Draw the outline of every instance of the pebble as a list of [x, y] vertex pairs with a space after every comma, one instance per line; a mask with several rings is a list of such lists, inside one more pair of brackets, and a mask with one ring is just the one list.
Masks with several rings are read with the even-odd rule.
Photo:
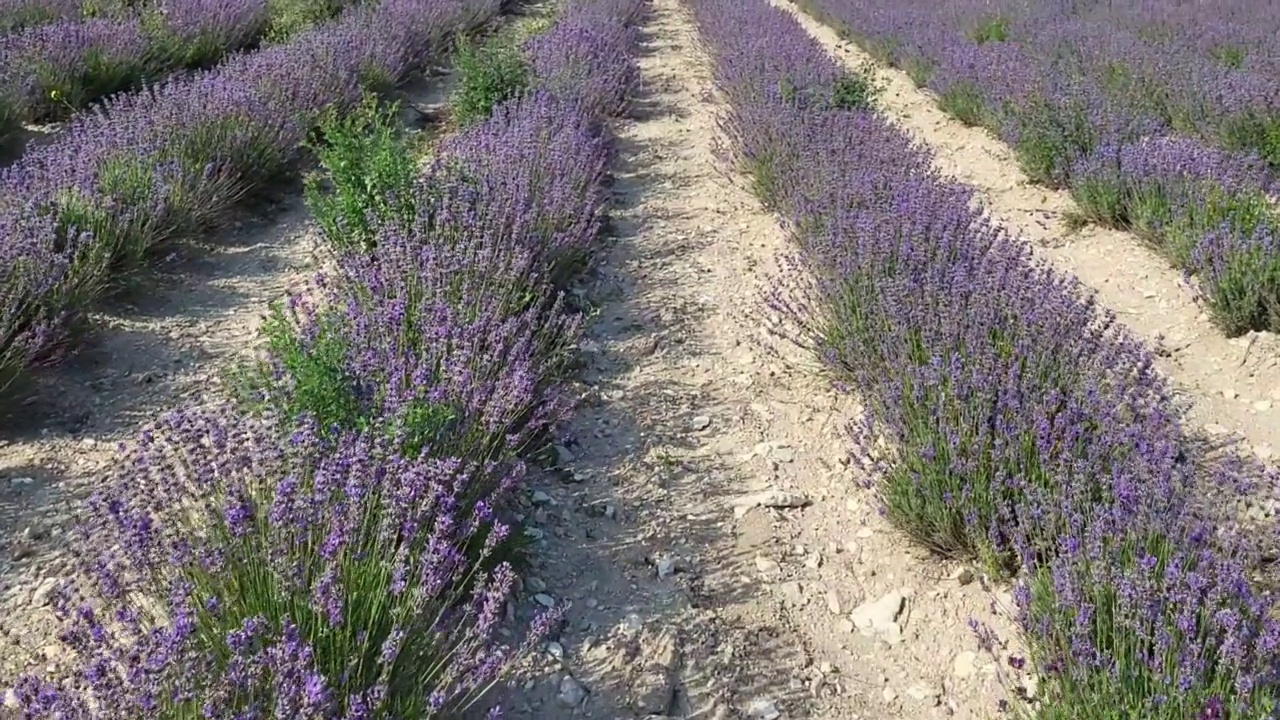
[[878, 599], [865, 603], [855, 608], [851, 614], [851, 619], [864, 635], [872, 637], [879, 636], [893, 644], [901, 640], [902, 632], [897, 620], [905, 607], [905, 598], [901, 591], [892, 591]]
[[21, 477], [14, 477], [10, 479], [11, 485], [29, 485], [35, 482], [34, 478], [30, 477], [23, 476]]
[[957, 655], [953, 662], [953, 674], [958, 678], [964, 679], [971, 677], [976, 674], [978, 670], [977, 663], [977, 653], [973, 651], [963, 651]]
[[524, 580], [527, 587], [532, 591], [536, 593], [543, 593], [547, 588], [545, 581], [535, 576], [530, 576]]
[[553, 503], [553, 498], [547, 493], [543, 491], [533, 491], [531, 498], [534, 505], [547, 505]]
[[674, 574], [676, 570], [676, 563], [674, 559], [669, 556], [659, 558], [656, 564], [656, 571], [659, 578], [664, 579]]
[[18, 709], [19, 706], [19, 702], [16, 691], [12, 688], [7, 688], [3, 697], [3, 707], [10, 709]]
[[739, 497], [731, 502], [735, 516], [741, 518], [751, 509], [757, 507], [784, 508], [797, 508], [806, 506], [811, 502], [805, 493], [771, 489]]
[[825, 595], [827, 607], [830, 612], [835, 615], [842, 615], [842, 606], [841, 599], [838, 593], [834, 588], [829, 588]]
[[564, 467], [576, 460], [574, 454], [566, 447], [557, 444], [553, 446], [557, 457], [557, 463], [560, 467]]
[[37, 587], [33, 592], [31, 598], [31, 602], [33, 606], [42, 607], [48, 605], [52, 595], [58, 584], [57, 578], [46, 578]]
[[859, 538], [864, 539], [872, 537], [874, 535], [874, 531], [870, 527], [865, 527], [856, 532], [856, 537]]
[[697, 416], [692, 419], [691, 428], [695, 431], [701, 431], [707, 429], [711, 424], [711, 418], [707, 416]]
[[973, 570], [967, 566], [961, 566], [953, 572], [952, 577], [959, 585], [963, 586], [972, 583], [975, 578]]
[[549, 608], [555, 606], [555, 600], [550, 595], [543, 593], [538, 593], [534, 595], [534, 600], [539, 604]]
[[762, 720], [776, 720], [781, 717], [781, 713], [773, 700], [759, 699], [751, 702], [747, 709], [747, 717]]
[[779, 588], [785, 600], [790, 604], [794, 606], [799, 606], [803, 603], [804, 599], [801, 587], [799, 582], [791, 581], [781, 583]]
[[588, 692], [585, 687], [570, 675], [565, 675], [560, 682], [558, 688], [557, 699], [563, 706], [570, 708], [576, 708], [584, 702], [587, 696]]
[[770, 559], [760, 556], [755, 556], [755, 565], [760, 572], [767, 574], [775, 573], [780, 571], [780, 567], [779, 563]]
[[1255, 411], [1263, 412], [1271, 410], [1273, 406], [1273, 401], [1268, 399], [1269, 400], [1263, 400], [1255, 401], [1252, 405]]
[[1227, 388], [1222, 391], [1222, 395], [1225, 399], [1232, 400], [1236, 399], [1238, 395], [1237, 391], [1233, 388]]
[[549, 656], [558, 661], [563, 661], [564, 657], [564, 648], [560, 643], [553, 641], [547, 643], [546, 649]]
[[897, 699], [898, 695], [896, 691], [892, 687], [886, 686], [882, 691], [882, 696], [885, 702], [892, 703]]

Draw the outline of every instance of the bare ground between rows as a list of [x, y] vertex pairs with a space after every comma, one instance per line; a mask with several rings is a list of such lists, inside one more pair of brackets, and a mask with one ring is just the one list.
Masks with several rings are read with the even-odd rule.
[[[1173, 381], [1177, 393], [1191, 404], [1191, 417], [1213, 435], [1240, 434], [1264, 461], [1280, 453], [1280, 336], [1256, 331], [1240, 338], [1227, 338], [1212, 324], [1180, 272], [1135, 235], [1094, 225], [1075, 231], [1069, 229], [1065, 218], [1077, 207], [1067, 192], [1032, 185], [1019, 167], [1011, 150], [986, 130], [966, 126], [939, 110], [935, 95], [917, 87], [904, 72], [880, 66], [878, 76], [888, 87], [879, 104], [891, 119], [935, 152], [935, 163], [943, 172], [976, 189], [990, 216], [1032, 243], [1038, 253], [1098, 293], [1099, 301], [1155, 350], [1158, 368]], [[772, 0], [792, 12], [805, 29], [836, 58], [853, 68], [872, 62], [868, 54], [786, 0]]]
[[[250, 358], [260, 343], [258, 329], [271, 303], [304, 286], [327, 259], [296, 182], [271, 189], [270, 200], [242, 209], [227, 230], [175, 245], [172, 252], [129, 280], [130, 285], [91, 313], [92, 330], [77, 353], [64, 365], [35, 374], [33, 386], [15, 401], [0, 429], [0, 692], [22, 671], [53, 671], [62, 656], [48, 597], [56, 580], [73, 571], [66, 538], [79, 504], [93, 489], [93, 482], [114, 461], [119, 443], [132, 441], [144, 425], [179, 407], [226, 399], [225, 370]], [[451, 78], [441, 71], [406, 82], [395, 94], [402, 107], [401, 119], [411, 131], [421, 131], [439, 119]]]
[[[921, 556], [879, 517], [849, 466], [844, 424], [858, 409], [854, 400], [829, 390], [797, 352], [775, 344], [763, 329], [762, 287], [777, 271], [776, 259], [787, 243], [777, 224], [715, 159], [715, 117], [720, 110], [692, 20], [676, 0], [658, 0], [646, 26], [641, 61], [644, 93], [632, 117], [622, 124], [614, 244], [584, 291], [597, 310], [582, 348], [590, 361], [579, 384], [582, 401], [561, 442], [562, 472], [542, 479], [528, 500], [526, 522], [541, 538], [519, 605], [524, 619], [542, 602], [567, 607], [565, 623], [504, 687], [508, 715], [522, 720], [646, 718], [984, 718], [994, 714], [1002, 692], [997, 663], [980, 653], [966, 622], [972, 616], [1011, 638], [1007, 593], [986, 590], [970, 574]], [[769, 489], [804, 495], [810, 503], [800, 508], [733, 508], [743, 496]], [[866, 635], [854, 626], [871, 615], [878, 624]]]

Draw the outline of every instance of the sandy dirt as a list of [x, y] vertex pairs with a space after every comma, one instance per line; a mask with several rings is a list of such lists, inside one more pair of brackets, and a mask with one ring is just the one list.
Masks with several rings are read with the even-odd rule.
[[[560, 450], [564, 471], [530, 496], [528, 522], [541, 539], [536, 567], [524, 591], [524, 610], [549, 601], [569, 607], [564, 627], [514, 682], [509, 710], [515, 718], [908, 718], [992, 716], [1001, 693], [997, 663], [979, 650], [966, 622], [973, 616], [1009, 637], [1007, 593], [986, 590], [970, 569], [925, 558], [880, 518], [846, 462], [848, 441], [841, 428], [859, 410], [854, 399], [829, 390], [803, 355], [768, 338], [760, 295], [787, 243], [781, 229], [715, 156], [715, 116], [721, 107], [711, 91], [709, 61], [699, 46], [693, 21], [676, 0], [656, 0], [641, 62], [645, 92], [633, 119], [621, 125], [624, 165], [619, 174], [616, 245], [585, 292], [599, 311], [583, 349], [589, 363], [581, 382], [583, 402]], [[803, 508], [750, 507], [750, 496], [763, 491], [776, 500], [806, 500]]]
[[[1067, 193], [1032, 185], [1019, 168], [1011, 150], [984, 129], [967, 127], [938, 109], [934, 94], [916, 87], [904, 72], [881, 67], [878, 76], [888, 87], [880, 103], [884, 112], [900, 126], [935, 150], [937, 167], [976, 190], [992, 217], [1016, 232], [1061, 269], [1077, 276], [1085, 285], [1097, 291], [1101, 303], [1157, 351], [1159, 369], [1173, 380], [1178, 391], [1190, 402], [1192, 417], [1213, 434], [1240, 434], [1260, 457], [1271, 460], [1280, 450], [1280, 338], [1268, 332], [1228, 339], [1213, 325], [1178, 271], [1135, 235], [1092, 225], [1072, 233], [1065, 218], [1077, 206]], [[774, 2], [792, 11], [802, 26], [830, 52], [853, 68], [871, 61], [869, 54], [784, 0]]]

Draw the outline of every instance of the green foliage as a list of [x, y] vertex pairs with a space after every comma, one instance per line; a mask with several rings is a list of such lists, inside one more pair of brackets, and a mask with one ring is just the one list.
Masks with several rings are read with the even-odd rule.
[[990, 119], [990, 115], [983, 98], [974, 85], [969, 82], [960, 82], [949, 88], [939, 96], [939, 108], [969, 126], [988, 126]]
[[1256, 152], [1273, 170], [1280, 171], [1280, 114], [1269, 114], [1250, 112], [1225, 118], [1219, 125], [1219, 139], [1226, 150], [1243, 153]]
[[520, 94], [529, 84], [529, 70], [526, 62], [511, 36], [495, 38], [488, 44], [479, 45], [465, 37], [459, 37], [455, 59], [457, 86], [451, 98], [453, 118], [461, 126], [469, 125], [489, 117], [497, 105]]
[[323, 172], [310, 174], [304, 182], [305, 199], [328, 242], [340, 250], [371, 249], [377, 224], [390, 222], [406, 225], [413, 219], [416, 209], [414, 182], [417, 175], [417, 164], [398, 118], [398, 104], [380, 105], [376, 96], [367, 95], [358, 107], [345, 116], [330, 110], [319, 124], [320, 141], [309, 143], [320, 161]]
[[982, 18], [971, 31], [969, 35], [971, 40], [979, 45], [990, 42], [1003, 42], [1008, 40], [1009, 36], [1008, 20], [1003, 16], [998, 14]]
[[269, 0], [268, 7], [270, 19], [265, 37], [268, 42], [279, 43], [286, 41], [301, 31], [337, 16], [349, 2], [345, 0]]

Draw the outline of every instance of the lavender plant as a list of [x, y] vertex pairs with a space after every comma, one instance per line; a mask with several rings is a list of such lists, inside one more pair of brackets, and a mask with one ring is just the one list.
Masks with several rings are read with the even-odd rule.
[[310, 144], [320, 162], [322, 171], [308, 175], [305, 185], [306, 202], [329, 243], [341, 250], [371, 250], [376, 225], [391, 223], [406, 227], [416, 215], [414, 184], [418, 171], [416, 159], [398, 121], [398, 105], [380, 106], [376, 96], [368, 95], [358, 108], [344, 116], [330, 110], [319, 124], [320, 141]]
[[[996, 572], [1019, 576], [1016, 595], [1034, 670], [1041, 678], [1037, 716], [1060, 718], [1267, 718], [1274, 711], [1278, 672], [1273, 601], [1251, 582], [1258, 556], [1245, 536], [1275, 528], [1246, 529], [1235, 509], [1274, 485], [1274, 478], [1193, 436], [1149, 352], [1073, 280], [1032, 259], [1028, 247], [985, 219], [970, 190], [939, 176], [928, 153], [875, 113], [790, 102], [775, 90], [783, 77], [805, 87], [831, 87], [840, 70], [786, 14], [762, 1], [690, 0], [713, 61], [715, 81], [730, 103], [723, 125], [740, 160], [751, 173], [769, 173], [756, 187], [787, 220], [797, 245], [789, 273], [768, 300], [793, 323], [792, 338], [812, 349], [840, 382], [857, 389], [869, 412], [850, 428], [851, 441], [890, 520], [938, 552], [980, 557]], [[1011, 23], [1011, 38], [1026, 30]]]
[[[1268, 276], [1272, 262], [1264, 247], [1248, 244], [1266, 235], [1254, 233], [1252, 216], [1272, 190], [1280, 162], [1280, 57], [1262, 37], [1280, 21], [1269, 5], [1233, 0], [1187, 5], [1124, 2], [1086, 3], [956, 2], [940, 10], [933, 3], [809, 0], [805, 8], [908, 72], [937, 92], [942, 108], [967, 123], [989, 127], [1013, 147], [1019, 162], [1034, 182], [1069, 188], [1084, 208], [1080, 218], [1128, 224], [1126, 195], [1134, 190], [1159, 203], [1161, 193], [1148, 193], [1153, 177], [1200, 176], [1187, 208], [1169, 208], [1178, 217], [1156, 227], [1138, 226], [1183, 269], [1199, 273], [1189, 259], [1201, 241], [1214, 242], [1214, 254], [1229, 251], [1240, 257], [1215, 261], [1215, 268], [1231, 268], [1228, 288], [1219, 287], [1219, 274], [1197, 275], [1213, 317], [1229, 333], [1275, 328], [1272, 310], [1280, 300], [1267, 294], [1269, 285], [1233, 275]], [[1223, 165], [1258, 163], [1263, 171], [1237, 203], [1238, 175], [1217, 186]], [[1131, 162], [1117, 168], [1115, 158], [1123, 153], [1131, 160], [1166, 142], [1178, 144], [1177, 152], [1157, 152], [1163, 163]], [[1224, 246], [1217, 232], [1220, 222], [1240, 228], [1236, 239]], [[1246, 295], [1257, 305], [1241, 308]], [[1255, 288], [1241, 296], [1240, 283]]]
[[[497, 12], [494, 0], [464, 0], [425, 4], [412, 0], [387, 0], [375, 7], [356, 7], [333, 25], [302, 34], [291, 43], [237, 56], [220, 67], [137, 94], [117, 96], [93, 113], [75, 120], [58, 140], [27, 153], [18, 163], [0, 170], [0, 213], [17, 231], [0, 258], [0, 312], [11, 335], [0, 338], [2, 376], [23, 369], [27, 358], [49, 356], [50, 349], [67, 340], [68, 323], [150, 249], [191, 229], [219, 223], [230, 205], [294, 166], [306, 134], [330, 107], [349, 107], [359, 102], [363, 83], [383, 85], [420, 65], [429, 54], [440, 51], [450, 31], [469, 28]], [[27, 257], [59, 256], [60, 262], [49, 265], [51, 281], [34, 283], [17, 275], [17, 268], [33, 268]], [[39, 308], [47, 323], [38, 333], [31, 332], [29, 308]], [[25, 221], [31, 215], [52, 217], [52, 223], [34, 224]]]
[[[446, 716], [477, 701], [516, 651], [497, 640], [496, 629], [515, 576], [507, 565], [482, 573], [463, 551], [478, 536], [486, 555], [510, 530], [492, 517], [492, 489], [517, 482], [512, 469], [437, 454], [401, 454], [386, 440], [365, 434], [325, 439], [313, 422], [303, 422], [288, 432], [220, 409], [172, 413], [150, 430], [104, 482], [89, 508], [93, 521], [82, 529], [86, 586], [101, 603], [79, 602], [68, 587], [58, 605], [68, 625], [62, 639], [83, 661], [78, 674], [60, 683], [24, 676], [15, 690], [27, 718], [222, 718], [263, 716], [324, 719]], [[534, 642], [555, 615], [547, 612], [535, 626]]]
[[509, 36], [498, 36], [485, 43], [479, 43], [473, 39], [462, 37], [458, 38], [455, 59], [456, 87], [450, 99], [453, 120], [464, 126], [487, 118], [500, 103], [518, 96], [528, 85], [528, 70], [525, 59]]

